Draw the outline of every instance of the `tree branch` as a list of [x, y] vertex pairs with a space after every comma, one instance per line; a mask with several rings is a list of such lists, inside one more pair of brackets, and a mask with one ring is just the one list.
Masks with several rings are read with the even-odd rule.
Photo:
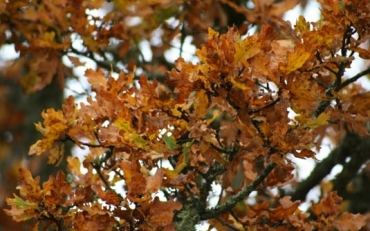
[[358, 137], [359, 138], [358, 143], [354, 144], [351, 148], [350, 153], [350, 160], [343, 164], [343, 168], [341, 172], [337, 175], [335, 180], [333, 182], [334, 185], [333, 190], [337, 191], [339, 196], [344, 197], [347, 191], [346, 188], [348, 184], [358, 173], [362, 165], [368, 161], [370, 157], [370, 139], [366, 138], [362, 138]]
[[204, 213], [200, 214], [200, 219], [202, 220], [206, 220], [217, 217], [222, 214], [231, 210], [236, 204], [242, 200], [243, 200], [249, 196], [251, 192], [255, 190], [263, 181], [275, 167], [277, 163], [271, 162], [270, 162], [257, 177], [254, 181], [244, 188], [237, 194], [229, 198], [222, 204], [215, 207], [215, 208], [204, 211]]
[[353, 133], [348, 133], [339, 146], [330, 153], [327, 158], [326, 158], [316, 165], [316, 166], [309, 177], [300, 183], [298, 185], [295, 191], [292, 196], [292, 201], [299, 200], [304, 201], [308, 192], [314, 187], [320, 183], [324, 177], [328, 175], [336, 164], [341, 164], [345, 163], [346, 158], [351, 154], [352, 149], [360, 144], [362, 140], [359, 136]]
[[340, 89], [344, 88], [345, 87], [351, 83], [355, 82], [356, 81], [360, 78], [370, 73], [370, 67], [364, 70], [365, 71], [360, 72], [354, 76], [346, 80], [340, 85]]

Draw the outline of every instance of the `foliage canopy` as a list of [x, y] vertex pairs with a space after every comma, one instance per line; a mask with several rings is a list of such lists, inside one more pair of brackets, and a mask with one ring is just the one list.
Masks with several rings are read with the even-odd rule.
[[[19, 169], [19, 192], [6, 200], [11, 207], [5, 211], [17, 221], [32, 220], [34, 229], [43, 228], [85, 230], [193, 230], [196, 224], [205, 221], [219, 230], [358, 230], [367, 224], [366, 214], [369, 210], [359, 210], [351, 201], [362, 189], [349, 189], [357, 183], [358, 176], [368, 177], [369, 141], [370, 94], [356, 81], [370, 72], [370, 68], [351, 76], [344, 75], [355, 59], [369, 59], [370, 13], [370, 3], [365, 0], [347, 0], [320, 1], [322, 18], [317, 22], [309, 22], [301, 16], [294, 27], [280, 18], [284, 12], [299, 2], [291, 0], [275, 3], [271, 1], [253, 1], [254, 9], [229, 1], [112, 1], [44, 1], [3, 2], [1, 8], [13, 27], [2, 28], [4, 34], [8, 29], [21, 58], [13, 65], [24, 65], [28, 67], [20, 82], [27, 92], [39, 91], [55, 77], [62, 83], [72, 71], [61, 58], [65, 54], [76, 68], [84, 65], [82, 56], [96, 61], [98, 68], [85, 70], [85, 76], [91, 85], [91, 93], [84, 103], [77, 104], [73, 96], [67, 97], [61, 110], [47, 109], [42, 113], [43, 121], [34, 124], [43, 137], [30, 147], [30, 155], [47, 155], [49, 164], [57, 165], [66, 159], [68, 167], [42, 183], [25, 168]], [[294, 158], [307, 159], [314, 158], [325, 138], [330, 138], [337, 147], [316, 168], [307, 180], [300, 182], [295, 178]], [[192, 36], [199, 63], [186, 62], [181, 56], [173, 64], [166, 60], [165, 53], [170, 47], [170, 41], [178, 39], [182, 45], [186, 36]], [[321, 182], [337, 163], [344, 167], [334, 180], [322, 185], [321, 200], [311, 205], [309, 211], [302, 211], [299, 207], [310, 189]], [[157, 31], [162, 31], [161, 41], [156, 45], [152, 42], [153, 62], [146, 61], [140, 50], [131, 48]], [[67, 141], [89, 152], [81, 159], [65, 154], [64, 145]], [[230, 10], [243, 16], [249, 23], [230, 25]], [[102, 17], [87, 13], [102, 7], [109, 12]], [[80, 49], [73, 46], [73, 37], [81, 38], [84, 48]], [[253, 24], [259, 25], [256, 33], [245, 35]], [[220, 198], [217, 205], [212, 207], [209, 203], [211, 196]], [[222, 193], [214, 196], [212, 190], [216, 186], [222, 188]], [[140, 24], [129, 26], [133, 17], [139, 17]], [[350, 202], [346, 207], [343, 199]]]

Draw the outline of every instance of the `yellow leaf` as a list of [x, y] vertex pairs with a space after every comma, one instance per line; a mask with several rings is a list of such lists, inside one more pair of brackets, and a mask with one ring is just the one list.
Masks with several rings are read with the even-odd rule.
[[197, 92], [196, 95], [193, 106], [194, 106], [194, 108], [195, 112], [198, 117], [199, 118], [203, 118], [206, 114], [208, 110], [208, 99], [205, 90], [201, 90]]
[[329, 112], [323, 112], [325, 113], [321, 113], [318, 118], [314, 119], [312, 119], [310, 118], [305, 121], [300, 121], [299, 117], [301, 116], [296, 117], [297, 121], [305, 123], [306, 126], [312, 129], [316, 128], [320, 126], [325, 125], [329, 123], [328, 120], [330, 119], [331, 113]]
[[73, 158], [69, 156], [67, 158], [68, 168], [70, 171], [78, 176], [82, 175], [80, 169], [81, 171], [81, 164], [78, 158], [77, 157], [73, 157]]
[[148, 148], [148, 143], [141, 137], [140, 137], [134, 129], [132, 129], [129, 122], [122, 118], [118, 118], [114, 123], [115, 126], [120, 129], [124, 131], [124, 137], [127, 141], [132, 142], [139, 148], [146, 149]]
[[310, 30], [310, 25], [305, 19], [303, 16], [299, 16], [299, 17], [296, 23], [295, 28], [300, 34], [301, 32], [301, 34]]
[[249, 36], [244, 39], [239, 41], [235, 43], [235, 49], [236, 51], [234, 59], [234, 63], [243, 62], [241, 63], [245, 64], [249, 58], [251, 58], [259, 53], [261, 48], [261, 40], [260, 42], [258, 38], [255, 34], [255, 36]]
[[298, 46], [297, 44], [293, 53], [288, 53], [288, 59], [286, 64], [282, 65], [279, 67], [281, 71], [282, 71], [286, 74], [288, 74], [302, 67], [312, 55], [310, 52], [306, 51], [305, 47], [301, 45], [302, 46]]
[[234, 86], [242, 90], [247, 90], [251, 89], [250, 87], [245, 84], [241, 83], [237, 81], [230, 75], [227, 78], [227, 80], [231, 82], [233, 85]]

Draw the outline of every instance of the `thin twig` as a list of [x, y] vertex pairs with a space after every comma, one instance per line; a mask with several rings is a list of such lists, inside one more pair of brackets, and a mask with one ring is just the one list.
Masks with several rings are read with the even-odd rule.
[[370, 73], [370, 66], [369, 68], [364, 70], [365, 71], [360, 72], [354, 76], [346, 80], [340, 85], [340, 89], [341, 89], [356, 81], [360, 78]]
[[91, 163], [92, 166], [96, 171], [99, 177], [103, 182], [106, 188], [107, 189], [112, 190], [109, 183], [108, 182], [103, 175], [101, 171], [101, 163]]
[[274, 100], [273, 101], [268, 103], [262, 107], [257, 109], [250, 110], [249, 113], [250, 114], [262, 111], [262, 110], [267, 108], [275, 104], [280, 101], [280, 98], [278, 98]]
[[222, 224], [222, 225], [227, 227], [231, 230], [239, 231], [240, 230], [236, 228], [230, 224], [224, 221], [218, 217], [214, 218]]
[[207, 220], [213, 218], [215, 218], [224, 213], [231, 210], [237, 203], [243, 200], [249, 196], [251, 192], [255, 190], [264, 180], [269, 174], [276, 166], [277, 164], [274, 162], [270, 162], [262, 171], [252, 183], [245, 187], [237, 194], [228, 198], [223, 204], [219, 205], [218, 205], [214, 208], [206, 210], [201, 214], [200, 215], [201, 220]]

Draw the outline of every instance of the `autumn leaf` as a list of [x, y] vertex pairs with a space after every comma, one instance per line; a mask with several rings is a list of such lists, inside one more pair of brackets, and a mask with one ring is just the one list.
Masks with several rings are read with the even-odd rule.
[[119, 206], [122, 200], [122, 199], [118, 194], [113, 191], [108, 189], [108, 190], [103, 191], [100, 186], [93, 185], [92, 188], [97, 194], [97, 196], [108, 204], [110, 205]]
[[239, 41], [235, 43], [235, 49], [236, 51], [234, 61], [236, 63], [241, 62], [244, 64], [248, 63], [248, 59], [249, 59], [253, 57], [259, 53], [261, 48], [261, 41], [259, 41], [259, 39], [257, 35], [253, 35], [255, 36], [249, 36], [247, 37], [243, 40], [239, 40]]
[[107, 85], [107, 81], [103, 71], [101, 70], [103, 69], [98, 69], [98, 71], [95, 71], [91, 69], [87, 69], [85, 72], [85, 77], [86, 75], [87, 79], [94, 89], [106, 89]]
[[75, 67], [82, 66], [83, 66], [87, 63], [84, 62], [82, 62], [81, 63], [80, 58], [72, 56], [68, 55], [70, 56], [67, 56], [68, 58], [72, 63]]
[[340, 231], [355, 231], [359, 230], [365, 226], [366, 224], [366, 222], [365, 217], [359, 214], [351, 214], [347, 212], [345, 212], [341, 214], [338, 219], [334, 221], [334, 227]]
[[325, 125], [329, 123], [330, 115], [332, 113], [328, 112], [324, 112], [319, 115], [318, 118], [314, 119], [310, 119], [307, 121], [306, 122], [307, 126], [311, 128], [315, 128], [319, 126]]
[[[0, 174], [5, 180], [0, 195], [12, 195], [8, 188], [13, 187], [14, 176], [19, 175], [18, 192], [6, 200], [9, 207], [4, 211], [16, 221], [36, 221], [25, 229], [126, 230], [193, 230], [202, 222], [210, 223], [209, 229], [292, 230], [358, 230], [368, 223], [365, 216], [352, 214], [343, 210], [367, 212], [356, 204], [369, 204], [366, 198], [349, 195], [368, 191], [366, 158], [358, 158], [356, 152], [366, 153], [368, 134], [366, 126], [370, 116], [368, 91], [357, 81], [370, 70], [348, 72], [354, 61], [368, 58], [370, 3], [364, 0], [342, 1], [320, 1], [322, 17], [316, 22], [310, 22], [302, 16], [298, 17], [294, 28], [282, 18], [285, 12], [298, 4], [298, 0], [275, 1], [269, 0], [253, 1], [249, 4], [239, 4], [235, 1], [171, 1], [165, 0], [121, 1], [89, 1], [40, 1], [5, 1], [0, 4], [0, 13], [6, 19], [0, 26], [0, 45], [13, 46], [20, 58], [4, 62], [1, 73], [0, 98], [0, 130], [6, 132], [0, 135], [0, 159], [5, 170]], [[297, 159], [315, 158], [329, 139], [333, 148], [306, 179], [297, 178]], [[344, 174], [338, 174], [329, 187], [322, 182], [335, 165], [332, 158], [339, 154], [351, 154], [351, 161], [343, 165], [343, 173], [350, 172], [353, 179], [342, 180]], [[56, 175], [47, 175], [54, 170], [39, 157], [25, 161], [20, 153], [29, 142], [27, 137], [37, 137], [28, 154], [45, 155], [48, 163], [59, 166]], [[321, 190], [320, 202], [307, 205], [311, 215], [300, 210], [298, 205], [317, 184]], [[97, 69], [87, 69], [84, 74], [90, 86], [79, 93], [68, 83], [80, 80], [78, 69], [92, 63]], [[41, 138], [27, 130], [28, 124], [36, 116], [33, 112], [50, 104], [56, 109], [43, 109], [41, 122], [36, 121], [35, 127]], [[57, 94], [54, 83], [77, 94], [64, 99], [64, 106], [57, 103], [64, 89]], [[18, 82], [26, 93], [40, 92], [42, 100], [38, 100], [38, 95], [23, 97], [17, 88]], [[340, 183], [356, 184], [356, 191]], [[21, 163], [30, 169], [13, 170]], [[359, 168], [348, 166], [357, 159]], [[181, 56], [176, 61], [169, 53]], [[67, 143], [74, 147], [72, 156], [69, 149]], [[193, 62], [185, 61], [194, 54]], [[84, 153], [77, 158], [74, 151]], [[32, 177], [31, 170], [41, 176]], [[16, 226], [4, 229], [23, 229]]]
[[149, 193], [154, 193], [158, 191], [162, 185], [163, 177], [165, 175], [165, 171], [162, 169], [158, 169], [154, 175], [152, 176], [148, 176], [146, 179], [146, 191]]
[[173, 201], [160, 201], [157, 196], [152, 203], [150, 208], [149, 215], [149, 222], [156, 226], [166, 226], [172, 224], [173, 217], [175, 211], [179, 211], [182, 207], [181, 203]]
[[135, 130], [131, 128], [131, 126], [129, 122], [122, 118], [118, 118], [114, 123], [115, 126], [120, 129], [124, 132], [123, 137], [123, 139], [128, 140], [126, 141], [135, 143], [138, 148], [142, 148], [144, 149], [148, 148], [148, 144], [147, 143], [143, 138], [139, 136]]
[[332, 216], [337, 215], [340, 210], [340, 206], [339, 205], [342, 200], [337, 194], [336, 192], [331, 192], [331, 193], [321, 199], [321, 201], [317, 204], [312, 205], [312, 207], [311, 208], [315, 215], [319, 217], [319, 216], [323, 214], [328, 216]]
[[288, 74], [302, 67], [312, 56], [311, 52], [307, 51], [305, 47], [302, 45], [297, 44], [294, 49], [294, 52], [290, 53], [287, 54], [287, 62], [279, 66], [279, 68], [284, 74]]
[[5, 209], [6, 214], [13, 217], [16, 221], [25, 221], [33, 218], [36, 216], [36, 212], [35, 212], [38, 207], [38, 205], [36, 202], [32, 202], [26, 201], [14, 194], [14, 199], [10, 198], [6, 198], [6, 200], [7, 204], [11, 206], [10, 210]]
[[290, 216], [295, 212], [298, 210], [299, 202], [299, 201], [292, 202], [290, 199], [290, 197], [284, 197], [279, 200], [280, 206], [279, 206], [271, 211], [270, 214], [270, 219], [274, 221], [278, 221], [283, 220]]
[[299, 17], [296, 23], [295, 28], [296, 31], [302, 34], [309, 31], [310, 29], [310, 25], [303, 16], [299, 16]]

